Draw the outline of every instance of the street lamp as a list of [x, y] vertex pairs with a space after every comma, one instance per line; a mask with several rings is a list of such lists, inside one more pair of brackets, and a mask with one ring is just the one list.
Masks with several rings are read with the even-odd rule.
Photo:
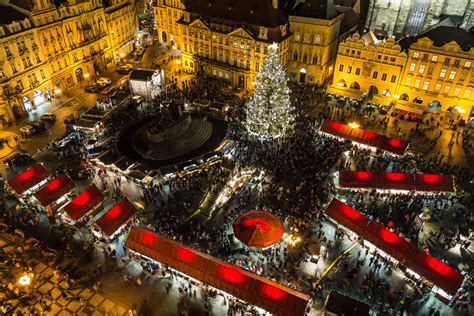
[[31, 284], [31, 280], [33, 276], [33, 273], [27, 274], [26, 273], [20, 277], [18, 281], [18, 284], [22, 286], [27, 286]]
[[351, 127], [351, 129], [349, 135], [350, 136], [351, 136], [353, 129], [359, 128], [361, 126], [357, 123], [355, 122], [351, 122], [347, 125]]

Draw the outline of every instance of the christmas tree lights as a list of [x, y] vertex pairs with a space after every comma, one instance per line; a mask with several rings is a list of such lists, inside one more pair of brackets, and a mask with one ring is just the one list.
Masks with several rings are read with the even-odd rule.
[[246, 106], [246, 120], [245, 124], [249, 134], [261, 140], [275, 140], [285, 135], [291, 130], [294, 119], [289, 94], [290, 90], [287, 86], [287, 79], [284, 71], [280, 63], [278, 52], [278, 47], [275, 42], [270, 48], [270, 53], [264, 64], [259, 71], [255, 78], [255, 89], [253, 94]]

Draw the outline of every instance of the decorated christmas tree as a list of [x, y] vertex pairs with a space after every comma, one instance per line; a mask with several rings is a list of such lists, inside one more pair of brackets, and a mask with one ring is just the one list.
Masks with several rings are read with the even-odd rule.
[[292, 128], [292, 124], [295, 116], [291, 113], [292, 109], [289, 94], [290, 90], [287, 86], [287, 78], [278, 58], [278, 46], [274, 43], [270, 48], [270, 53], [265, 63], [261, 68], [255, 78], [255, 90], [246, 107], [246, 120], [245, 124], [248, 131], [251, 135], [261, 140], [275, 140], [287, 134]]

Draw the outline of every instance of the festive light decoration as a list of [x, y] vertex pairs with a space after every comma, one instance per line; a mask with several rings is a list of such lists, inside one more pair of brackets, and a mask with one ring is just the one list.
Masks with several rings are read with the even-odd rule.
[[278, 58], [278, 45], [275, 43], [269, 46], [269, 55], [264, 64], [255, 78], [255, 90], [247, 105], [246, 112], [247, 116], [245, 124], [249, 134], [261, 140], [275, 140], [285, 135], [291, 130], [294, 119], [289, 94], [290, 90], [287, 86], [287, 78]]

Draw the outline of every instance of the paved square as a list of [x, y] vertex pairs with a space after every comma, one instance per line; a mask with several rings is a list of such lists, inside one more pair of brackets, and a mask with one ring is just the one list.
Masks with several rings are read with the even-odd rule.
[[89, 299], [89, 303], [93, 305], [94, 306], [99, 306], [105, 299], [104, 297], [98, 294], [96, 294], [91, 298]]

